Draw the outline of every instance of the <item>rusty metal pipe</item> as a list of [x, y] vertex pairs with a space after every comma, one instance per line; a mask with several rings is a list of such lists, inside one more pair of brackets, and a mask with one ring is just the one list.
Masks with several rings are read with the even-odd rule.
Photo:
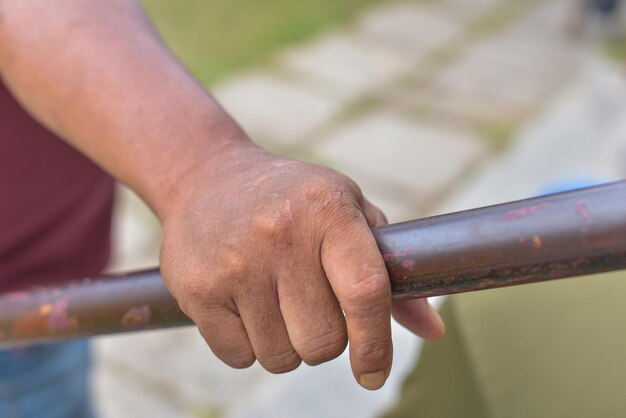
[[158, 269], [154, 269], [121, 275], [111, 275], [68, 282], [54, 287], [40, 287], [0, 294], [0, 347], [19, 345], [104, 334], [178, 326], [192, 324], [191, 320], [180, 310], [176, 302], [165, 287]]
[[[381, 227], [373, 231], [390, 274], [394, 299], [418, 298], [514, 285], [615, 270], [626, 269], [626, 181], [605, 185]], [[164, 286], [157, 269], [125, 275], [95, 278], [72, 282], [49, 288], [37, 288], [0, 295], [0, 347], [111, 333], [191, 324]]]
[[434, 217], [387, 226], [374, 231], [391, 277], [394, 296], [400, 299], [451, 294], [624, 269], [626, 268], [626, 181], [615, 183]]

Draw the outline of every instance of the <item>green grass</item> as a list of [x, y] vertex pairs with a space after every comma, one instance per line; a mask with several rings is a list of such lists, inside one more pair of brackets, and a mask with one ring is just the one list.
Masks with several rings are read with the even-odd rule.
[[521, 124], [521, 120], [499, 120], [497, 121], [474, 121], [474, 127], [481, 135], [490, 141], [491, 147], [494, 151], [500, 151], [507, 148], [511, 140], [518, 131]]
[[238, 70], [266, 62], [271, 53], [280, 48], [309, 37], [325, 29], [344, 22], [367, 5], [382, 1], [380, 0], [181, 0], [142, 0], [143, 4], [167, 43], [196, 76], [207, 86]]
[[223, 413], [218, 409], [212, 407], [202, 406], [198, 406], [192, 410], [191, 416], [194, 418], [219, 418], [223, 416]]
[[613, 59], [621, 63], [626, 62], [626, 34], [621, 34], [605, 41], [603, 47], [605, 52]]

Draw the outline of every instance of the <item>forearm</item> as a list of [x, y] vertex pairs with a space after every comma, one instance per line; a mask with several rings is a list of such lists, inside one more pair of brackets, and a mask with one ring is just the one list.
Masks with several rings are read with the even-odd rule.
[[138, 3], [130, 0], [66, 0], [53, 2], [41, 0], [0, 0], [0, 70], [4, 81], [27, 109], [45, 125], [138, 192], [160, 215], [186, 173], [220, 154], [219, 150], [232, 141], [247, 141], [236, 125], [170, 53], [152, 28]]

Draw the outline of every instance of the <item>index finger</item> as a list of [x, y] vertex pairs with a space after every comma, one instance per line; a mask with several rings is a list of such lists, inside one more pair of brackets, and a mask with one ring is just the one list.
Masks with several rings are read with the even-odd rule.
[[390, 372], [393, 354], [392, 349], [390, 314], [391, 310], [391, 288], [387, 270], [374, 238], [365, 219], [361, 216], [356, 220], [328, 232], [324, 238], [321, 250], [321, 261], [328, 279], [345, 315], [350, 346], [350, 359], [354, 375], [360, 385], [369, 390], [376, 390], [383, 386]]

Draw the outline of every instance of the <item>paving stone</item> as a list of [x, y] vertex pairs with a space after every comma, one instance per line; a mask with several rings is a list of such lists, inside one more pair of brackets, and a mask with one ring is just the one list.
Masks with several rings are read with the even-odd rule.
[[520, 22], [531, 21], [556, 32], [566, 33], [567, 26], [570, 22], [575, 13], [577, 13], [580, 9], [580, 2], [577, 2], [569, 0], [552, 0], [544, 3], [530, 11], [527, 15], [520, 19]]
[[407, 101], [440, 112], [473, 120], [486, 121], [505, 121], [516, 120], [528, 115], [536, 101], [528, 97], [516, 97], [510, 94], [505, 86], [503, 91], [492, 84], [483, 80], [474, 80], [447, 78], [449, 79], [438, 80], [413, 96], [409, 96]]
[[212, 91], [219, 101], [253, 138], [286, 144], [292, 144], [320, 128], [337, 115], [341, 108], [339, 103], [316, 93], [303, 86], [272, 75], [258, 74], [254, 74], [236, 78]]
[[505, 154], [485, 166], [471, 177], [461, 192], [449, 197], [436, 212], [441, 213], [455, 211], [529, 197], [535, 195], [551, 185], [568, 181], [607, 181], [623, 178], [623, 157], [626, 150], [626, 83], [619, 68], [599, 62], [593, 62], [570, 83], [569, 88], [549, 105], [543, 114], [521, 131]]
[[551, 0], [543, 2], [538, 6], [531, 9], [505, 29], [505, 33], [512, 37], [532, 43], [534, 48], [541, 51], [549, 48], [557, 59], [561, 56], [583, 51], [580, 37], [575, 35], [577, 23], [581, 11], [579, 1], [563, 0]]
[[566, 72], [578, 57], [577, 51], [566, 44], [546, 41], [542, 41], [540, 36], [536, 34], [512, 34], [507, 32], [479, 44], [473, 50], [473, 58], [487, 66], [495, 66], [505, 71], [515, 71], [522, 74], [529, 72], [533, 74], [540, 73], [545, 74]]
[[462, 21], [468, 22], [488, 13], [498, 6], [507, 1], [508, 0], [435, 0], [434, 3], [447, 15]]
[[511, 60], [513, 53], [521, 53], [521, 59], [528, 60], [538, 59], [543, 62], [548, 61], [560, 61], [565, 57], [570, 56], [576, 51], [580, 51], [580, 45], [572, 41], [567, 31], [568, 9], [574, 7], [569, 0], [553, 0], [541, 4], [537, 7], [532, 8], [502, 30], [494, 36], [490, 36], [483, 44], [501, 45], [500, 52], [507, 56], [507, 60]]
[[469, 51], [453, 64], [438, 74], [432, 82], [423, 89], [414, 93], [404, 92], [407, 101], [457, 115], [484, 120], [516, 119], [526, 114], [570, 77], [574, 74], [580, 63], [577, 54], [571, 49], [552, 44], [525, 28], [524, 33], [514, 32], [506, 32], [485, 41]]
[[354, 100], [409, 71], [411, 67], [410, 62], [394, 51], [388, 48], [368, 42], [354, 35], [334, 33], [321, 38], [307, 46], [288, 51], [281, 60], [283, 66], [298, 76], [315, 84], [325, 86], [325, 90], [332, 92], [337, 99], [344, 102]]
[[412, 63], [417, 63], [424, 55], [449, 42], [461, 32], [463, 27], [459, 22], [452, 20], [441, 11], [423, 4], [410, 2], [388, 4], [375, 8], [361, 18], [357, 25], [357, 32], [364, 38], [381, 44], [399, 51], [406, 60]]
[[[436, 195], [486, 150], [483, 142], [470, 132], [450, 126], [415, 122], [389, 111], [379, 111], [363, 117], [331, 134], [318, 148], [318, 152], [330, 161], [334, 161], [334, 166], [354, 177], [358, 177], [359, 173], [368, 173], [371, 177], [380, 179], [403, 188], [412, 196], [422, 199], [426, 196]], [[399, 195], [400, 200], [408, 197]]]
[[[578, 65], [577, 46], [568, 41], [562, 28], [555, 29], [553, 23], [563, 8], [563, 0], [556, 0], [534, 8], [497, 34], [489, 37], [463, 54], [456, 62], [444, 69], [427, 85], [413, 91], [402, 87], [388, 95], [402, 102], [473, 119], [488, 120], [517, 119], [527, 115], [536, 105], [557, 88], [575, 71]], [[538, 12], [550, 15], [549, 19]]]

